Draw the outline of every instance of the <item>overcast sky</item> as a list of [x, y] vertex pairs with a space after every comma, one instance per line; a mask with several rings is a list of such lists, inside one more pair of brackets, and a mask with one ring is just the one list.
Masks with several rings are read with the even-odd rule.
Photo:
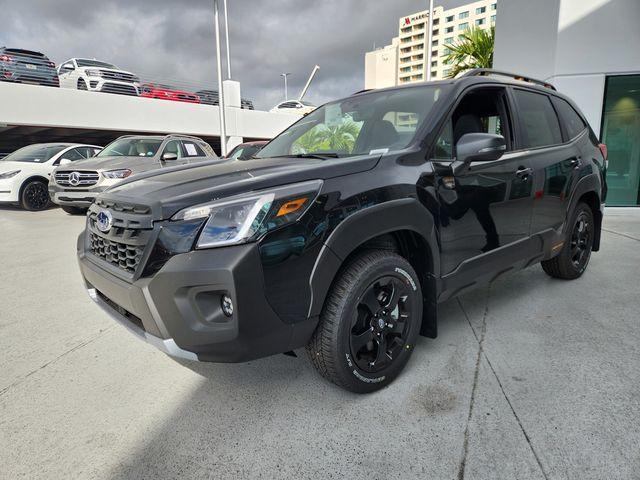
[[[321, 68], [305, 99], [318, 104], [350, 94], [364, 87], [364, 53], [373, 47], [388, 44], [397, 33], [397, 18], [426, 8], [426, 0], [228, 0], [233, 79], [241, 81], [243, 97], [252, 99], [259, 109], [268, 109], [284, 98], [281, 72], [291, 72], [289, 79], [289, 97], [298, 95], [316, 62]], [[215, 47], [213, 17], [213, 0], [0, 0], [1, 23], [0, 45], [37, 50], [47, 54], [52, 61], [59, 63], [71, 57], [95, 58], [114, 63], [141, 76], [195, 90], [208, 86], [216, 89]], [[449, 8], [470, 2], [462, 0], [436, 0], [435, 4]]]

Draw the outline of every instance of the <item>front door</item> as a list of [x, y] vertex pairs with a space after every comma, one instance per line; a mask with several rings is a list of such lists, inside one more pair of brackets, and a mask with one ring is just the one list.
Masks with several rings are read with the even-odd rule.
[[[507, 145], [507, 152], [498, 160], [472, 163], [469, 169], [453, 178], [443, 176], [438, 182], [438, 193], [440, 204], [441, 276], [461, 274], [473, 284], [473, 279], [491, 268], [484, 264], [499, 248], [502, 253], [503, 248], [529, 238], [532, 205], [531, 166], [526, 155], [521, 152], [513, 152], [514, 139], [508, 98], [505, 89], [500, 87], [483, 87], [472, 91], [464, 96], [447, 122], [436, 143], [434, 163], [436, 167], [450, 162], [455, 154], [455, 144], [466, 133], [491, 133], [504, 135]], [[512, 255], [496, 254], [509, 262]]]

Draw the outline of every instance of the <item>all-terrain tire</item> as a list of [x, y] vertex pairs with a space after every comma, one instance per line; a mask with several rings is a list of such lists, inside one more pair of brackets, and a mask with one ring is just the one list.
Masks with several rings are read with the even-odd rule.
[[594, 239], [595, 227], [593, 213], [591, 209], [587, 204], [580, 202], [577, 205], [572, 215], [564, 245], [558, 255], [548, 260], [542, 261], [541, 265], [544, 271], [550, 276], [555, 278], [571, 280], [580, 277], [586, 269], [589, 262]]
[[[322, 376], [339, 386], [356, 393], [368, 393], [384, 387], [393, 381], [400, 373], [409, 359], [419, 333], [422, 316], [422, 292], [419, 280], [413, 268], [403, 257], [389, 250], [366, 250], [351, 259], [337, 275], [325, 301], [318, 325], [307, 347], [307, 351], [314, 366]], [[378, 365], [387, 365], [380, 372], [368, 371], [358, 365], [368, 362], [353, 352], [354, 321], [361, 322], [358, 318], [363, 317], [362, 323], [368, 325], [367, 321], [377, 325], [379, 318], [369, 313], [373, 310], [364, 306], [365, 314], [361, 315], [364, 298], [375, 298], [374, 302], [380, 302], [381, 309], [385, 308], [385, 301], [393, 299], [384, 296], [388, 284], [400, 299], [395, 309], [384, 313], [387, 322], [388, 338], [381, 344], [379, 334], [374, 332], [374, 327], [370, 326], [373, 335], [378, 335], [378, 340], [368, 341], [361, 351], [366, 355], [370, 346], [372, 358], [381, 350], [392, 360], [382, 359]], [[402, 334], [391, 332], [394, 325]], [[377, 362], [377, 357], [373, 363], [369, 362], [369, 367]], [[380, 350], [380, 344], [386, 347]], [[400, 320], [400, 316], [408, 317]]]

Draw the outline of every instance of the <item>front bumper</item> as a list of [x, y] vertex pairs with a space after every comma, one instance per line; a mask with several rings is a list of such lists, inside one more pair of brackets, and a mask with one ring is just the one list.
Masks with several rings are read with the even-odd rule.
[[[145, 340], [171, 356], [192, 360], [222, 362], [242, 362], [295, 349], [306, 345], [317, 323], [317, 318], [304, 319], [294, 324], [284, 323], [270, 306], [264, 292], [262, 269], [257, 244], [250, 244], [223, 248], [194, 251], [173, 256], [154, 276], [128, 281], [113, 273], [100, 259], [84, 251], [84, 233], [78, 241], [79, 265], [90, 295], [111, 316], [141, 339]], [[221, 297], [229, 294], [234, 304], [234, 312], [230, 318], [222, 312]]]
[[18, 195], [19, 191], [19, 183], [15, 181], [15, 178], [10, 178], [12, 179], [0, 180], [0, 202], [3, 203], [11, 202], [15, 202], [19, 201]]
[[52, 202], [58, 205], [63, 205], [81, 207], [89, 207], [95, 200], [98, 194], [105, 190], [109, 186], [94, 186], [87, 188], [79, 189], [69, 188], [57, 185], [50, 181], [49, 184], [49, 194]]

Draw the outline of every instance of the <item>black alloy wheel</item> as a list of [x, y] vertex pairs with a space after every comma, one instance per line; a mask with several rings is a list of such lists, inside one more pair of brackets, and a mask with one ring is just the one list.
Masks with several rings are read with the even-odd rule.
[[407, 343], [408, 326], [411, 314], [411, 304], [407, 301], [410, 293], [407, 284], [398, 278], [390, 276], [385, 276], [370, 284], [357, 305], [355, 318], [351, 329], [350, 342], [351, 354], [358, 367], [367, 372], [376, 373], [381, 371], [396, 359]]
[[307, 346], [307, 351], [314, 366], [322, 376], [339, 386], [355, 393], [368, 393], [381, 389], [390, 383], [399, 375], [411, 356], [420, 330], [423, 301], [421, 286], [417, 275], [409, 262], [393, 250], [364, 250], [350, 258], [335, 278], [327, 295], [316, 330]]
[[575, 208], [565, 242], [559, 254], [552, 258], [541, 262], [542, 267], [545, 272], [552, 277], [563, 279], [575, 279], [581, 276], [586, 269], [589, 262], [593, 245], [595, 232], [595, 225], [593, 213], [590, 207], [586, 204], [581, 202]]
[[46, 209], [49, 205], [50, 199], [47, 185], [44, 182], [37, 180], [30, 182], [23, 187], [21, 198], [21, 206], [25, 209], [31, 211], [37, 211]]

